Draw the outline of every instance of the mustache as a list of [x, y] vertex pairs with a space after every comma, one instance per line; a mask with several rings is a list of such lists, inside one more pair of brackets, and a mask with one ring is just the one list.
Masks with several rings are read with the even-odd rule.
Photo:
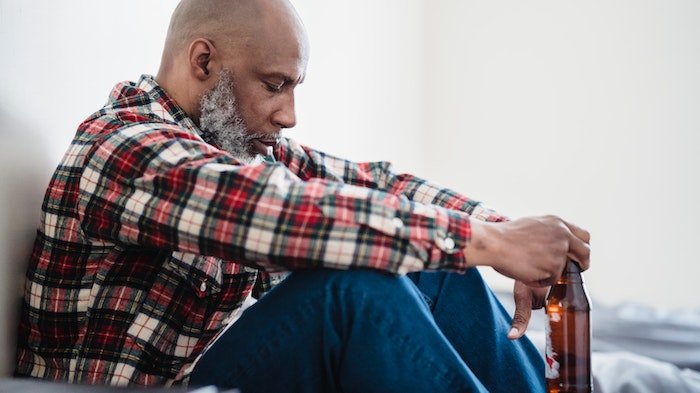
[[258, 133], [252, 132], [247, 134], [246, 133], [245, 138], [246, 142], [249, 142], [255, 139], [266, 140], [273, 140], [278, 141], [282, 137], [281, 132], [269, 133]]

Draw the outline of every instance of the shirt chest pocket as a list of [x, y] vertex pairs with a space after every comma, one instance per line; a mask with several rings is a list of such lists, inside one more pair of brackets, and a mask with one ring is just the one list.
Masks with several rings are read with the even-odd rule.
[[204, 256], [179, 252], [173, 252], [168, 260], [166, 269], [171, 269], [175, 276], [187, 283], [199, 298], [204, 298], [210, 295], [220, 292], [222, 288], [222, 279], [223, 275], [222, 268], [222, 260], [216, 257]]
[[139, 308], [127, 332], [127, 345], [136, 353], [142, 368], [154, 374], [173, 377], [178, 371], [181, 365], [194, 356], [193, 352], [204, 332], [207, 319], [215, 307], [212, 303], [217, 296], [211, 297], [222, 290], [222, 261], [217, 258], [174, 252], [163, 264]]

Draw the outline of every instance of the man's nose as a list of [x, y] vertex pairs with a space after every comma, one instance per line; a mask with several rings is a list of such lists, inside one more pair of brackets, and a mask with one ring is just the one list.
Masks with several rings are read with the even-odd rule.
[[273, 113], [272, 122], [277, 126], [281, 128], [293, 128], [296, 124], [296, 118], [294, 97], [293, 92], [292, 94], [288, 94], [283, 103], [279, 109]]

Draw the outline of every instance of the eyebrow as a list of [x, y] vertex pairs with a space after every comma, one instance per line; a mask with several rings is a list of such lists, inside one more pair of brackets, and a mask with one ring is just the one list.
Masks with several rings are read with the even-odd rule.
[[267, 77], [273, 77], [280, 78], [286, 84], [300, 84], [304, 83], [305, 75], [301, 75], [298, 81], [298, 83], [295, 79], [288, 75], [284, 73], [280, 72], [260, 72], [261, 75]]

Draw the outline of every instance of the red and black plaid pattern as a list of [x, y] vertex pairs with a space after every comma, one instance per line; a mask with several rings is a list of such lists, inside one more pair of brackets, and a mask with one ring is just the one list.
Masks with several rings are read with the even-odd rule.
[[226, 324], [234, 320], [241, 305], [254, 288], [262, 293], [271, 287], [270, 272], [322, 267], [340, 269], [370, 267], [398, 274], [425, 269], [466, 270], [462, 249], [470, 237], [469, 216], [494, 221], [504, 219], [473, 200], [409, 175], [394, 174], [388, 163], [351, 163], [283, 139], [275, 153], [279, 161], [244, 165], [202, 139], [194, 123], [185, 114], [148, 75], [136, 83], [121, 83], [114, 88], [106, 105], [80, 125], [70, 147], [52, 177], [42, 207], [42, 215], [27, 276], [18, 344], [17, 374], [53, 380], [97, 384], [130, 385], [168, 384], [186, 377], [195, 359]]

